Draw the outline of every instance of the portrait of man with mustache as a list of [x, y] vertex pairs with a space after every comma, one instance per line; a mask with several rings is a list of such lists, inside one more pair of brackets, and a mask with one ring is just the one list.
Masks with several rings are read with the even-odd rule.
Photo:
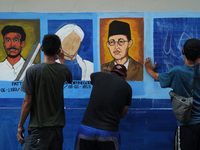
[[25, 33], [23, 28], [20, 26], [10, 25], [6, 25], [2, 30], [1, 32], [3, 36], [3, 45], [7, 56], [4, 61], [0, 63], [0, 67], [1, 71], [0, 76], [0, 80], [12, 81], [15, 80], [25, 61], [25, 60], [21, 55], [22, 48], [25, 46], [26, 33]]
[[143, 79], [143, 65], [138, 62], [131, 57], [128, 53], [129, 49], [133, 44], [133, 40], [131, 38], [131, 33], [129, 24], [125, 22], [114, 20], [109, 25], [109, 30], [108, 37], [107, 46], [114, 60], [111, 61], [107, 63], [102, 64], [101, 67], [101, 72], [110, 72], [114, 65], [119, 64], [123, 65], [126, 67], [127, 71], [127, 75], [126, 80], [131, 81], [142, 81]]

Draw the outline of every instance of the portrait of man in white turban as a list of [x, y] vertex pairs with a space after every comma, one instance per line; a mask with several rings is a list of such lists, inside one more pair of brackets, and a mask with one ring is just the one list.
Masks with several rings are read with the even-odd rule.
[[59, 36], [61, 40], [61, 43], [64, 54], [65, 62], [72, 72], [73, 78], [75, 80], [90, 80], [90, 75], [93, 71], [93, 62], [83, 59], [78, 53], [83, 40], [84, 40], [85, 34], [82, 28], [75, 24], [67, 24], [58, 30], [55, 34]]

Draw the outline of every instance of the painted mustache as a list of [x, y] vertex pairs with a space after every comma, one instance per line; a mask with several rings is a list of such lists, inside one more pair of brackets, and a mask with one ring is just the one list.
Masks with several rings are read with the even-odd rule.
[[121, 53], [120, 52], [119, 50], [116, 50], [112, 53], [117, 54]]
[[6, 49], [10, 51], [14, 51], [19, 50], [13, 47]]

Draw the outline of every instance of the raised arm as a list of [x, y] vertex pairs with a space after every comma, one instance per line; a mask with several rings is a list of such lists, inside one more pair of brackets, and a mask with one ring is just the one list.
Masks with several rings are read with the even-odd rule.
[[60, 49], [60, 51], [57, 55], [58, 58], [61, 64], [65, 64], [64, 57], [64, 53], [62, 49]]
[[156, 64], [155, 62], [154, 67], [151, 62], [151, 58], [149, 57], [148, 56], [145, 60], [145, 68], [148, 74], [154, 79], [158, 81], [159, 81], [158, 75], [160, 74], [158, 73], [157, 73], [153, 70], [156, 68]]

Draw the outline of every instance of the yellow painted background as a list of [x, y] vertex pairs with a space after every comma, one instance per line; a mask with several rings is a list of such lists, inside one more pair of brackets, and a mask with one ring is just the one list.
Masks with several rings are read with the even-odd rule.
[[140, 63], [143, 64], [144, 52], [144, 18], [103, 18], [105, 19], [100, 19], [100, 64], [103, 64], [113, 60], [113, 59], [106, 45], [108, 38], [109, 24], [113, 21], [115, 20], [122, 21], [129, 23], [131, 32], [131, 37], [133, 41], [133, 45], [129, 48], [129, 56], [136, 60]]
[[[40, 23], [39, 19], [34, 19], [30, 20], [26, 19], [27, 20], [19, 19], [10, 19], [8, 20], [0, 20], [0, 30], [0, 32], [6, 25], [14, 25], [21, 26], [24, 30], [26, 34], [26, 38], [25, 40], [26, 44], [25, 45], [22, 49], [21, 55], [25, 60], [28, 56], [34, 43], [39, 43], [40, 41]], [[3, 42], [3, 37], [1, 33], [1, 32], [0, 33], [0, 62], [4, 61], [4, 60], [7, 56], [7, 55], [4, 49]], [[33, 63], [40, 63], [40, 53], [39, 51]]]

